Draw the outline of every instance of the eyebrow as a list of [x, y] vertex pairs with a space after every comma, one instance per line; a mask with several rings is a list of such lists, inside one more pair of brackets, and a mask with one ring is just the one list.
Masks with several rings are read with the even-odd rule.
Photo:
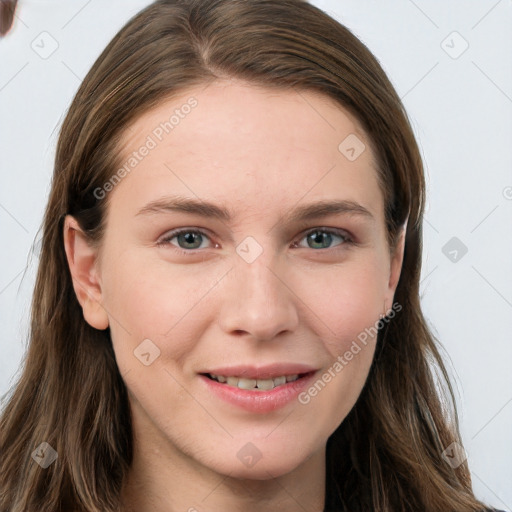
[[[233, 216], [229, 210], [223, 207], [207, 201], [179, 196], [171, 196], [152, 201], [139, 210], [136, 216], [143, 215], [174, 212], [192, 214], [207, 218], [213, 218], [228, 223], [232, 221]], [[359, 216], [368, 220], [375, 221], [375, 219], [371, 212], [364, 206], [354, 201], [348, 200], [325, 200], [296, 207], [284, 216], [280, 221], [286, 223], [294, 223], [312, 220], [330, 215], [337, 215], [344, 214]]]

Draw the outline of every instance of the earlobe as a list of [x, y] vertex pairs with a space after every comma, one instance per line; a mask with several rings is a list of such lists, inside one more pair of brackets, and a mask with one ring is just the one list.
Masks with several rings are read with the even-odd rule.
[[100, 330], [106, 329], [109, 324], [108, 316], [106, 311], [102, 304], [102, 291], [98, 276], [97, 265], [97, 249], [93, 248], [80, 228], [76, 219], [67, 214], [64, 221], [64, 230], [63, 234], [64, 242], [64, 246], [76, 296], [82, 308], [85, 320], [93, 327]]

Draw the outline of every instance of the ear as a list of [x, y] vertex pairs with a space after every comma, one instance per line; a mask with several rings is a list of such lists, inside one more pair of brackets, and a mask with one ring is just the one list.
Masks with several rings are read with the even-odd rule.
[[390, 273], [388, 285], [388, 289], [386, 295], [386, 304], [392, 304], [394, 295], [396, 290], [401, 273], [405, 247], [405, 238], [407, 226], [407, 221], [402, 229], [394, 252], [391, 256], [390, 267]]
[[97, 268], [98, 264], [97, 249], [93, 248], [74, 217], [67, 215], [64, 221], [64, 243], [66, 255], [73, 283], [75, 293], [83, 311], [83, 315], [86, 321], [93, 327], [100, 330], [106, 329], [109, 324], [107, 312], [101, 303], [102, 299], [102, 292]]

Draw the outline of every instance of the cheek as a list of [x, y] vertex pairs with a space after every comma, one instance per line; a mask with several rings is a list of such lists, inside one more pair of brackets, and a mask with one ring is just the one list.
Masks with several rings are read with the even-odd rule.
[[325, 345], [330, 355], [334, 358], [348, 350], [352, 341], [367, 329], [375, 325], [385, 310], [384, 303], [386, 284], [385, 266], [379, 259], [368, 254], [365, 259], [335, 266], [326, 266], [324, 270], [316, 271], [301, 277], [294, 291], [302, 300], [310, 313], [305, 313], [319, 329], [320, 338], [324, 340]]
[[212, 303], [204, 299], [209, 296], [225, 272], [219, 265], [206, 268], [201, 265], [176, 265], [159, 258], [148, 258], [142, 250], [123, 251], [123, 256], [113, 257], [102, 267], [105, 305], [111, 320], [111, 330], [113, 343], [119, 366], [131, 367], [135, 363], [132, 352], [146, 339], [151, 340], [160, 351], [158, 363], [164, 363], [172, 361], [178, 362], [189, 353], [200, 336], [207, 310]]
[[342, 265], [326, 270], [324, 275], [316, 271], [314, 281], [307, 278], [302, 280], [304, 287], [300, 296], [305, 298], [304, 302], [312, 312], [310, 318], [314, 318], [318, 336], [323, 342], [323, 348], [329, 355], [329, 361], [311, 387], [299, 399], [305, 405], [312, 403], [319, 423], [329, 425], [330, 434], [334, 431], [347, 415], [356, 402], [365, 383], [374, 355], [380, 316], [384, 311], [385, 266], [376, 258], [369, 261], [360, 261], [360, 265]]

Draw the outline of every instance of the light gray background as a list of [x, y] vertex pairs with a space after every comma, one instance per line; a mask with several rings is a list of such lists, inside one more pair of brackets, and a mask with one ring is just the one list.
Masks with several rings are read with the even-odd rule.
[[[424, 258], [422, 280], [422, 302], [427, 319], [445, 347], [448, 365], [459, 393], [458, 400], [462, 431], [477, 496], [497, 507], [512, 510], [512, 348], [512, 228], [512, 4], [510, 0], [447, 1], [396, 0], [392, 1], [315, 0], [311, 1], [350, 28], [377, 56], [405, 103], [422, 151], [427, 170], [428, 200], [424, 232]], [[104, 1], [96, 0], [50, 1], [20, 0], [13, 30], [0, 43], [0, 221], [2, 240], [0, 258], [0, 395], [5, 394], [14, 382], [26, 347], [30, 301], [37, 262], [37, 249], [31, 263], [28, 258], [43, 216], [49, 185], [57, 135], [66, 110], [83, 77], [108, 42], [131, 16], [149, 3], [145, 0]], [[461, 243], [469, 249], [463, 256]]]

